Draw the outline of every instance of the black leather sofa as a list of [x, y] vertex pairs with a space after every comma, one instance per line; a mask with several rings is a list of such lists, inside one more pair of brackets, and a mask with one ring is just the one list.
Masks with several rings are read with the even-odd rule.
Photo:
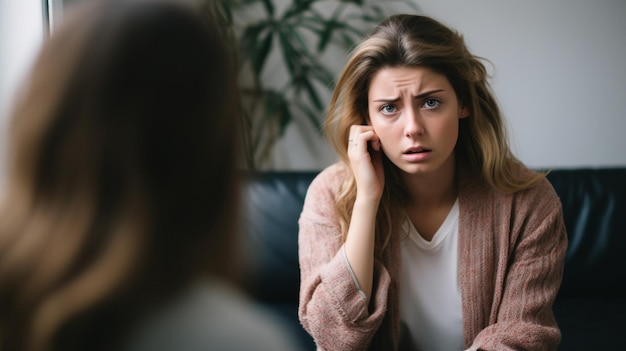
[[[618, 168], [554, 169], [547, 176], [562, 201], [565, 222], [569, 239], [563, 282], [554, 306], [556, 317], [562, 331], [562, 340], [559, 350], [571, 351], [580, 350], [626, 350], [626, 167]], [[301, 341], [303, 350], [316, 350], [313, 341], [300, 325], [297, 316], [299, 278], [298, 255], [298, 220], [308, 186], [317, 173], [316, 171], [277, 171], [271, 172], [261, 172], [247, 176], [243, 193], [245, 241], [248, 249], [249, 264], [247, 286], [255, 300], [282, 315]]]

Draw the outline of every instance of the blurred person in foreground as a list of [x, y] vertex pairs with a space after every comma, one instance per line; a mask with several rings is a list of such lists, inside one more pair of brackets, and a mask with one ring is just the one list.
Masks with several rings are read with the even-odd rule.
[[237, 166], [239, 158], [240, 119], [235, 70], [231, 57], [218, 28], [189, 1], [114, 1], [89, 1], [72, 8], [61, 25], [44, 44], [16, 102], [11, 119], [8, 180], [0, 214], [0, 345], [4, 351], [87, 350], [297, 350], [278, 319], [245, 298], [236, 287], [237, 273], [239, 186]]

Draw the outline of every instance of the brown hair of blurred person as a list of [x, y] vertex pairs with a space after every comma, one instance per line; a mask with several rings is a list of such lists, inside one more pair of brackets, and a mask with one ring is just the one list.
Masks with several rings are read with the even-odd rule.
[[3, 350], [79, 350], [116, 349], [123, 341], [126, 331], [148, 308], [174, 295], [203, 276], [233, 277], [236, 258], [236, 220], [238, 204], [238, 180], [236, 166], [238, 159], [240, 118], [234, 66], [217, 28], [191, 7], [168, 1], [105, 1], [79, 5], [45, 42], [14, 107], [10, 126], [9, 173], [0, 215], [0, 341]]

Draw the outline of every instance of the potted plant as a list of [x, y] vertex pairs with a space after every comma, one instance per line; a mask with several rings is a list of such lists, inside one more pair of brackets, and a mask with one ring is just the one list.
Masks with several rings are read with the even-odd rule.
[[223, 25], [226, 35], [234, 45], [240, 67], [240, 83], [242, 90], [242, 100], [247, 119], [246, 147], [250, 152], [247, 167], [254, 169], [266, 163], [277, 140], [282, 137], [290, 124], [295, 123], [315, 134], [321, 135], [325, 109], [338, 71], [329, 60], [333, 51], [344, 56], [351, 49], [379, 22], [401, 6], [413, 11], [418, 9], [413, 0], [378, 1], [372, 0], [201, 0], [206, 10]]

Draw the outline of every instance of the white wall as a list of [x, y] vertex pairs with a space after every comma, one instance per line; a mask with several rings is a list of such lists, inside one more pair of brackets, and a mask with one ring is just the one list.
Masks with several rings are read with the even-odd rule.
[[44, 36], [44, 30], [41, 0], [0, 0], [0, 110], [6, 119], [6, 111], [12, 100], [15, 89], [33, 58]]
[[0, 182], [3, 182], [4, 177], [6, 145], [6, 126], [8, 118], [8, 110], [12, 103], [16, 89], [31, 63], [44, 35], [42, 0], [0, 0]]
[[[513, 150], [522, 161], [533, 167], [573, 167], [626, 166], [626, 52], [626, 0], [536, 0], [514, 1], [484, 0], [463, 1], [447, 0], [416, 0], [422, 12], [438, 19], [463, 33], [468, 45], [474, 54], [487, 58], [493, 63], [495, 69], [488, 68], [494, 75], [492, 84], [508, 122]], [[292, 132], [278, 148], [276, 155], [283, 159], [275, 165], [286, 168], [319, 168], [335, 159], [332, 153], [322, 141], [319, 155], [311, 156], [308, 151], [297, 151], [300, 136]]]
[[464, 34], [467, 43], [475, 54], [488, 58], [495, 65], [493, 85], [508, 121], [514, 149], [521, 160], [534, 167], [626, 166], [626, 20], [626, 0], [549, 0], [504, 1], [490, 0], [468, 1], [438, 0], [418, 0], [422, 11], [456, 28]]

